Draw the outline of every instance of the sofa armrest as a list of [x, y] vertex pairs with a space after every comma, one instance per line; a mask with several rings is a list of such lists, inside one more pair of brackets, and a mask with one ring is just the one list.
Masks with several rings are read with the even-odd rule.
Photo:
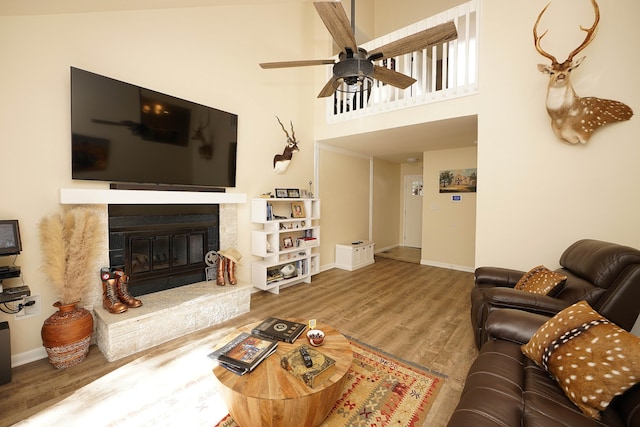
[[552, 316], [570, 305], [570, 303], [566, 301], [544, 295], [536, 294], [510, 288], [496, 287], [497, 288], [485, 289], [483, 292], [483, 296], [486, 312], [490, 312], [496, 308], [506, 308], [517, 309], [539, 314]]
[[503, 287], [508, 287], [513, 288], [519, 280], [526, 272], [512, 269], [496, 267], [478, 267], [475, 271], [475, 282], [476, 286], [484, 287], [485, 286], [490, 287], [494, 286]]
[[521, 345], [527, 343], [534, 334], [550, 317], [544, 315], [513, 309], [502, 309], [491, 312], [488, 317], [485, 326], [489, 339], [499, 339], [513, 342]]

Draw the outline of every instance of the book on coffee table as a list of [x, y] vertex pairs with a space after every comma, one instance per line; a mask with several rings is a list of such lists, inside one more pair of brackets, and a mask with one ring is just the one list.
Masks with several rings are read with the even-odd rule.
[[271, 317], [266, 319], [260, 324], [254, 328], [253, 328], [251, 332], [256, 335], [289, 343], [293, 343], [302, 333], [306, 328], [306, 324], [278, 318]]
[[[325, 355], [321, 352], [308, 346], [304, 345], [298, 347], [281, 357], [281, 366], [291, 374], [299, 378], [307, 385], [312, 388], [326, 381], [335, 371], [335, 360]], [[300, 347], [304, 347], [311, 358], [313, 364], [311, 367], [307, 367], [300, 352]]]
[[263, 360], [276, 351], [278, 341], [247, 333], [241, 333], [232, 340], [217, 350], [207, 356], [217, 361], [219, 365], [239, 375], [242, 375], [255, 369]]

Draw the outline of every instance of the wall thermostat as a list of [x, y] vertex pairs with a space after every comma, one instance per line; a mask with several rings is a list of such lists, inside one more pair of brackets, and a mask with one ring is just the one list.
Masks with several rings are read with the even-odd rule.
[[452, 195], [451, 197], [451, 201], [454, 202], [462, 202], [462, 195]]

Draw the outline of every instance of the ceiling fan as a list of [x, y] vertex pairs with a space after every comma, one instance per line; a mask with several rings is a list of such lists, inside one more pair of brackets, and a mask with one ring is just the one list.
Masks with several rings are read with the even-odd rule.
[[[454, 22], [448, 22], [419, 32], [389, 43], [374, 49], [370, 52], [357, 46], [355, 39], [355, 25], [351, 26], [341, 2], [337, 1], [318, 1], [313, 3], [320, 17], [337, 45], [341, 49], [337, 62], [333, 59], [291, 61], [262, 63], [259, 65], [264, 69], [297, 67], [319, 65], [333, 65], [333, 75], [320, 92], [318, 98], [327, 97], [333, 95], [343, 83], [350, 85], [361, 85], [365, 80], [376, 79], [382, 82], [401, 89], [405, 89], [415, 82], [414, 78], [385, 67], [375, 65], [373, 61], [382, 60], [421, 50], [430, 46], [457, 39], [457, 31]], [[354, 20], [354, 0], [352, 0], [352, 25]]]

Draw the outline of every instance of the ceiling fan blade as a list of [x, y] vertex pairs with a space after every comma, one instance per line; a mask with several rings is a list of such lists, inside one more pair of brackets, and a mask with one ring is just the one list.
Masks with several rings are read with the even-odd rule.
[[375, 79], [379, 80], [384, 83], [397, 87], [401, 89], [405, 89], [415, 83], [416, 79], [413, 78], [406, 75], [387, 68], [374, 65], [374, 73], [370, 76]]
[[334, 82], [336, 81], [336, 77], [332, 77], [325, 85], [318, 95], [318, 98], [322, 98], [331, 96], [335, 93], [336, 89], [336, 86], [334, 86]]
[[458, 37], [456, 28], [454, 22], [448, 22], [419, 32], [389, 43], [368, 52], [369, 58], [373, 60], [377, 60], [387, 58], [403, 55], [407, 53], [418, 51], [430, 46], [453, 40]]
[[323, 60], [311, 60], [289, 61], [279, 62], [259, 63], [260, 67], [264, 69], [280, 68], [297, 67], [309, 66], [320, 65], [333, 65], [336, 61], [332, 59], [325, 59]]
[[348, 19], [341, 2], [337, 1], [324, 1], [313, 3], [319, 15], [335, 42], [342, 51], [349, 49], [354, 52], [358, 52], [358, 47], [356, 43], [355, 38]]

